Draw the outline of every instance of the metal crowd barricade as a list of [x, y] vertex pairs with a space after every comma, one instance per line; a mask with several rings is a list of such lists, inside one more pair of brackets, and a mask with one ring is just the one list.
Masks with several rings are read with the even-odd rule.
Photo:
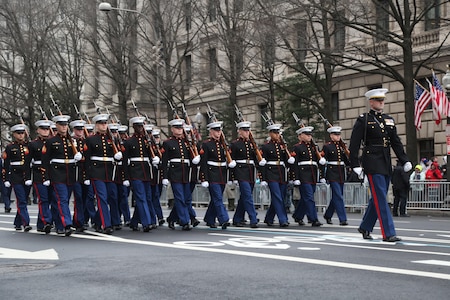
[[424, 210], [450, 210], [450, 183], [444, 180], [434, 181], [424, 180], [426, 181], [415, 181], [410, 183], [409, 197], [407, 203], [407, 209]]

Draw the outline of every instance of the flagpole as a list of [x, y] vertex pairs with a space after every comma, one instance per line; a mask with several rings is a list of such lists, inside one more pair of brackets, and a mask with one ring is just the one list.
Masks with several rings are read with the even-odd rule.
[[[450, 181], [450, 173], [447, 169], [447, 165], [449, 164], [450, 158], [450, 116], [447, 116], [447, 121], [446, 128], [445, 133], [446, 131], [446, 149], [447, 153], [446, 168], [446, 177], [447, 181]], [[450, 65], [447, 65], [447, 70], [445, 75], [443, 76], [442, 81], [443, 86], [445, 89], [446, 95], [448, 99], [450, 96]]]

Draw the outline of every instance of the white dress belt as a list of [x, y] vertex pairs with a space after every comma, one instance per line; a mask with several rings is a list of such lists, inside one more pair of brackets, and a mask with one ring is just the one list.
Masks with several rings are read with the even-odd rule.
[[54, 158], [56, 159], [51, 159], [50, 163], [52, 164], [53, 163], [68, 164], [72, 163], [76, 163], [76, 160], [74, 159], [58, 159]]
[[284, 161], [267, 161], [267, 163], [265, 164], [270, 165], [280, 165], [284, 166], [285, 165]]
[[41, 165], [42, 165], [42, 161], [34, 161], [32, 162], [34, 166]]
[[135, 161], [134, 162], [138, 161], [143, 162], [143, 161], [148, 162], [150, 161], [148, 157], [131, 157], [133, 158], [129, 158], [130, 162], [131, 162]]
[[17, 166], [24, 165], [24, 162], [22, 161], [13, 161], [15, 162], [10, 162], [10, 165], [13, 166]]
[[301, 161], [297, 163], [299, 164], [297, 165], [312, 165], [317, 166], [317, 162], [313, 161]]
[[249, 164], [254, 165], [254, 160], [236, 160], [236, 163], [245, 164]]
[[332, 165], [346, 166], [345, 165], [345, 163], [341, 161], [328, 161], [327, 164]]
[[209, 165], [221, 167], [219, 166], [226, 166], [226, 162], [221, 162], [207, 161], [208, 166]]
[[190, 160], [189, 159], [173, 158], [169, 160], [171, 161], [169, 162], [176, 163], [182, 163], [190, 165], [188, 164], [190, 164]]
[[92, 156], [91, 155], [90, 160], [95, 161], [101, 161], [114, 162], [114, 158], [112, 157], [102, 157], [96, 156]]

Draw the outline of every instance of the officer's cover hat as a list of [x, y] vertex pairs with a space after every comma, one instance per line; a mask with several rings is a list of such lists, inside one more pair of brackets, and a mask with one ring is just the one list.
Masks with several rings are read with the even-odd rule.
[[153, 136], [159, 136], [160, 134], [160, 129], [156, 128], [154, 128], [152, 132]]
[[341, 133], [342, 127], [338, 126], [333, 126], [327, 129], [328, 134], [329, 133]]
[[11, 132], [18, 132], [22, 131], [23, 132], [28, 130], [26, 129], [28, 129], [26, 125], [22, 124], [17, 124], [13, 126], [10, 129]]
[[276, 132], [280, 131], [280, 130], [282, 126], [282, 124], [271, 124], [272, 125], [268, 125], [266, 128], [267, 130], [272, 131], [278, 131]]
[[236, 127], [239, 129], [250, 128], [251, 126], [251, 122], [247, 121], [242, 121], [244, 122], [240, 122], [236, 124]]
[[110, 123], [112, 124], [108, 124], [109, 129], [112, 131], [117, 131], [119, 127], [119, 126], [118, 124], [114, 124]]
[[153, 125], [151, 124], [146, 124], [145, 123], [144, 128], [147, 132], [152, 132], [153, 128]]
[[223, 124], [223, 121], [215, 121], [217, 122], [212, 122], [208, 124], [207, 123], [207, 128], [208, 130], [213, 129], [221, 129]]
[[85, 127], [86, 128], [88, 132], [90, 132], [94, 130], [94, 125], [92, 124], [86, 124]]
[[126, 125], [120, 125], [118, 128], [118, 132], [120, 133], [124, 133], [127, 132], [128, 128]]
[[110, 116], [109, 114], [97, 114], [97, 115], [92, 118], [92, 119], [94, 123], [101, 122], [107, 122]]
[[383, 88], [379, 88], [377, 89], [372, 89], [365, 93], [366, 98], [369, 100], [382, 100], [387, 96], [385, 95], [388, 91], [388, 89]]
[[73, 128], [79, 127], [84, 128], [86, 124], [87, 123], [83, 120], [73, 120], [75, 121], [71, 121], [69, 125], [72, 129]]
[[52, 124], [51, 121], [47, 120], [39, 120], [35, 122], [35, 126], [41, 128], [50, 128]]
[[301, 128], [300, 127], [297, 131], [296, 129], [296, 134], [298, 135], [302, 133], [307, 134], [312, 134], [312, 132], [314, 129], [314, 127], [310, 126], [306, 126]]
[[172, 120], [168, 122], [168, 124], [173, 127], [182, 128], [185, 122], [185, 121], [186, 120], [177, 118]]
[[57, 115], [52, 118], [52, 121], [58, 124], [65, 125], [67, 125], [70, 119], [70, 116], [66, 115]]
[[144, 122], [146, 118], [145, 117], [137, 116], [136, 117], [132, 117], [129, 122], [133, 125], [144, 125]]

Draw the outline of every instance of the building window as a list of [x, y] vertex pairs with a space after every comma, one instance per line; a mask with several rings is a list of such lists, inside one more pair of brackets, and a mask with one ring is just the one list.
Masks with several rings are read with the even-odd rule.
[[425, 9], [427, 9], [427, 13], [425, 15], [425, 31], [432, 30], [438, 28], [439, 28], [440, 18], [440, 0], [425, 0]]
[[376, 39], [378, 41], [382, 41], [385, 37], [387, 32], [389, 32], [389, 13], [388, 15], [387, 11], [389, 8], [389, 4], [387, 0], [379, 0], [376, 4], [376, 34], [377, 32]]
[[190, 31], [191, 29], [191, 25], [192, 21], [191, 16], [192, 18], [191, 7], [191, 2], [186, 2], [185, 5], [185, 25], [186, 31]]
[[419, 147], [419, 153], [420, 159], [423, 158], [427, 158], [428, 160], [435, 155], [434, 152], [434, 139], [424, 139], [418, 141]]
[[296, 53], [297, 57], [296, 58], [297, 62], [304, 62], [306, 57], [307, 39], [307, 23], [306, 21], [302, 21], [300, 22], [295, 24], [296, 38], [296, 48], [297, 46]]
[[185, 65], [185, 81], [187, 85], [190, 85], [192, 81], [192, 59], [191, 55], [187, 55], [184, 57]]
[[209, 21], [212, 22], [216, 21], [217, 17], [217, 0], [208, 0], [208, 13]]
[[331, 102], [332, 110], [332, 116], [333, 120], [339, 120], [339, 96], [338, 92], [334, 92], [333, 94], [332, 92], [331, 98], [332, 104]]
[[234, 12], [235, 14], [239, 13], [243, 11], [243, 8], [244, 0], [234, 0], [233, 5]]
[[217, 56], [216, 49], [214, 48], [208, 50], [209, 68], [209, 78], [211, 81], [215, 81], [217, 77]]
[[345, 44], [345, 25], [337, 21], [335, 21], [334, 26], [334, 30], [333, 34], [334, 40], [334, 50], [340, 52], [344, 50]]
[[266, 129], [267, 125], [264, 119], [266, 116], [266, 115], [270, 114], [270, 112], [268, 108], [268, 104], [260, 104], [259, 106], [258, 104], [258, 109], [260, 117], [259, 119], [260, 121], [260, 128], [262, 129]]

